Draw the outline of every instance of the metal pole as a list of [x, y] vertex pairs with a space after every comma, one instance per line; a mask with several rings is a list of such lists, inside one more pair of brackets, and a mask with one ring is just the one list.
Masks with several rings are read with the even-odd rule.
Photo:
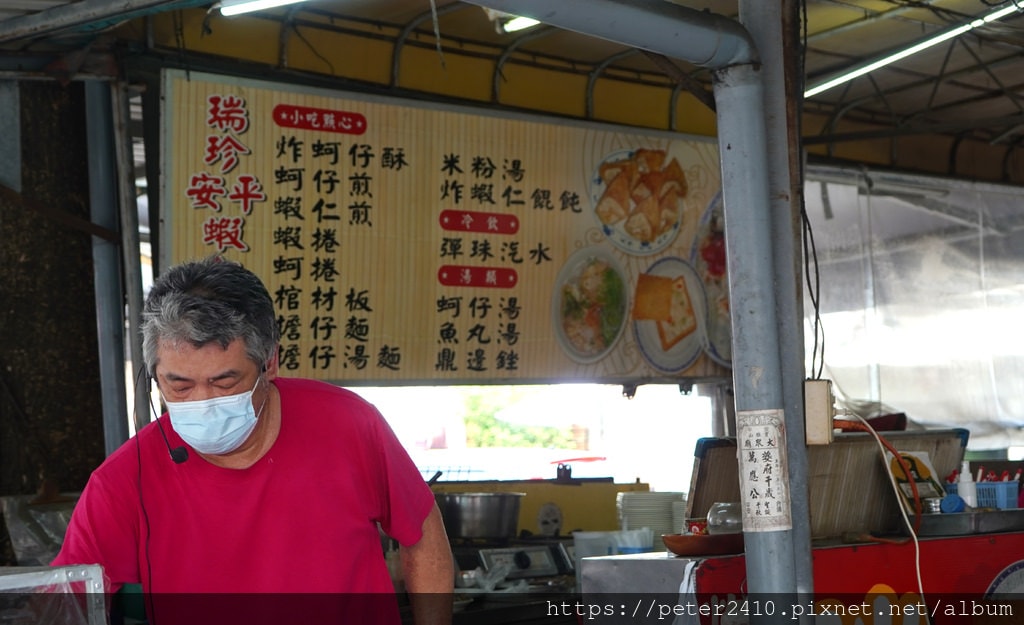
[[557, 0], [467, 0], [469, 3], [539, 20], [545, 24], [658, 53], [712, 69], [751, 60], [755, 53], [749, 34], [736, 21], [720, 15], [688, 8], [661, 0]]
[[21, 187], [21, 142], [19, 104], [19, 86], [17, 81], [0, 79], [0, 112], [4, 113], [0, 117], [0, 184], [20, 193]]
[[[736, 408], [738, 457], [744, 528], [748, 594], [770, 596], [780, 603], [784, 596], [796, 597], [791, 501], [785, 424], [787, 419], [783, 394], [775, 278], [772, 216], [767, 168], [768, 150], [761, 69], [752, 64], [742, 64], [715, 71], [715, 84], [730, 297], [733, 332], [732, 362]], [[750, 623], [771, 622], [775, 617], [751, 615]]]
[[50, 34], [67, 29], [75, 28], [90, 29], [94, 31], [143, 15], [154, 13], [159, 9], [177, 8], [182, 9], [200, 5], [204, 2], [209, 5], [208, 0], [83, 0], [58, 5], [32, 13], [7, 19], [0, 22], [0, 42], [7, 42]]
[[138, 209], [136, 194], [134, 159], [129, 128], [129, 93], [124, 83], [119, 81], [110, 85], [113, 103], [114, 137], [119, 174], [118, 181], [120, 217], [122, 226], [122, 260], [124, 271], [129, 353], [132, 369], [134, 408], [134, 424], [136, 431], [150, 421], [149, 385], [137, 379], [137, 374], [144, 367], [140, 333], [142, 302], [141, 256]]
[[786, 54], [783, 34], [790, 16], [783, 15], [782, 5], [792, 5], [788, 2], [765, 2], [761, 0], [740, 0], [739, 13], [741, 22], [748, 26], [763, 62], [764, 112], [767, 143], [767, 167], [773, 250], [774, 287], [778, 312], [777, 332], [779, 337], [783, 396], [793, 531], [794, 566], [797, 590], [803, 598], [813, 596], [808, 466], [803, 403], [804, 355], [802, 300], [797, 242], [799, 229], [799, 195], [802, 191], [801, 181], [793, 172], [798, 168], [794, 160], [800, 158], [798, 143], [800, 134], [787, 122], [790, 118], [788, 107], [794, 106], [792, 119], [799, 119], [799, 105], [787, 97]]
[[[92, 236], [100, 373], [105, 450], [108, 456], [127, 440], [124, 343], [124, 320], [119, 253], [116, 245], [99, 237]], [[113, 136], [110, 91], [107, 83], [91, 80], [84, 82], [86, 105], [86, 123], [89, 178], [89, 195], [91, 219], [95, 224], [119, 232], [115, 164], [115, 149], [112, 143]]]

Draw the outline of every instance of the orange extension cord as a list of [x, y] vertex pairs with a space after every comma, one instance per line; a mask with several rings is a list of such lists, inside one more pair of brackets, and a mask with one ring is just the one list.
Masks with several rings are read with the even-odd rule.
[[[916, 485], [916, 481], [912, 479], [910, 469], [902, 455], [884, 438], [866, 424], [855, 421], [847, 421], [846, 427], [867, 432], [875, 437], [887, 450], [891, 452], [903, 471], [908, 480], [912, 491], [915, 515], [912, 529], [913, 535], [917, 535], [921, 525], [923, 510], [919, 492]], [[899, 544], [906, 543], [909, 539], [905, 538], [899, 539], [887, 539], [865, 534], [862, 538], [876, 542]], [[903, 502], [898, 502], [901, 507]]]

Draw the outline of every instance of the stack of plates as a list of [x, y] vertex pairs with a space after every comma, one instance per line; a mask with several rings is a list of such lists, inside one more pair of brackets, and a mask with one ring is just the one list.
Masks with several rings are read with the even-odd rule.
[[[617, 496], [617, 510], [620, 529], [625, 530], [639, 529], [645, 527], [650, 528], [654, 539], [660, 543], [661, 534], [671, 534], [680, 533], [673, 517], [673, 503], [685, 502], [685, 493], [679, 492], [638, 492], [620, 492]], [[682, 512], [685, 514], [685, 504]]]
[[680, 501], [673, 501], [671, 505], [671, 513], [672, 517], [673, 533], [686, 533], [686, 513], [687, 503], [684, 497], [684, 499]]

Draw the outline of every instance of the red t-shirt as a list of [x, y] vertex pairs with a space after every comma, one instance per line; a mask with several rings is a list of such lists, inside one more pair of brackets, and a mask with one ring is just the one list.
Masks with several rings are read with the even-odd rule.
[[[378, 410], [350, 391], [318, 381], [280, 378], [274, 381], [281, 395], [281, 432], [271, 449], [254, 466], [243, 470], [223, 469], [207, 462], [191, 449], [187, 462], [174, 463], [154, 422], [110, 456], [92, 475], [74, 511], [63, 546], [53, 565], [102, 564], [112, 592], [125, 583], [141, 583], [145, 592], [158, 594], [319, 593], [349, 594], [394, 593], [385, 563], [377, 525], [404, 546], [420, 540], [422, 524], [434, 503], [432, 492]], [[184, 444], [164, 415], [160, 420], [172, 448]]]

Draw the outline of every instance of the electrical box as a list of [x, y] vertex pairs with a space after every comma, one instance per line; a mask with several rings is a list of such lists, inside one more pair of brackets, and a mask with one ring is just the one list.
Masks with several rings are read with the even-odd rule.
[[834, 397], [831, 380], [804, 380], [805, 431], [806, 445], [826, 445], [832, 443], [834, 439], [834, 427], [833, 420], [835, 416]]

